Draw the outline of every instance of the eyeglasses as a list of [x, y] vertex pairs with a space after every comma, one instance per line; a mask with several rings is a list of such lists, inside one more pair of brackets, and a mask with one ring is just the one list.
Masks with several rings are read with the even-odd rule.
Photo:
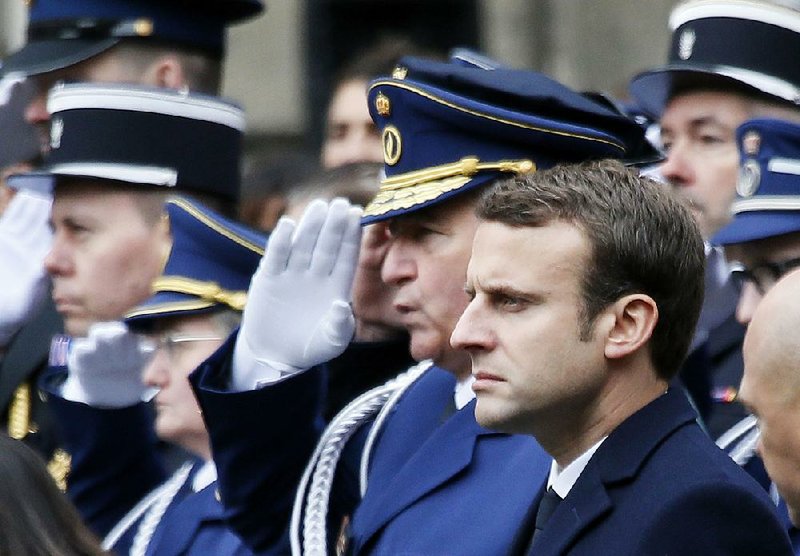
[[739, 263], [735, 263], [732, 268], [731, 273], [734, 281], [740, 292], [746, 282], [752, 283], [758, 292], [763, 295], [784, 275], [794, 268], [800, 267], [800, 257], [779, 261], [761, 263], [749, 268]]
[[200, 335], [165, 333], [158, 335], [148, 335], [143, 338], [142, 343], [144, 349], [154, 354], [160, 349], [164, 349], [167, 356], [171, 360], [177, 357], [181, 351], [181, 347], [195, 342], [208, 341], [219, 341], [223, 339], [221, 336]]

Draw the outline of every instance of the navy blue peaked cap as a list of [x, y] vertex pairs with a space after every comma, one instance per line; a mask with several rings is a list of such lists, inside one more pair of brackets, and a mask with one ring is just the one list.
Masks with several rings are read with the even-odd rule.
[[29, 19], [26, 45], [6, 58], [1, 69], [5, 73], [14, 71], [32, 75], [58, 70], [80, 62], [107, 50], [123, 39], [170, 43], [204, 51], [219, 58], [224, 54], [226, 26], [262, 13], [264, 6], [260, 0], [30, 0]]
[[449, 63], [408, 57], [401, 60], [392, 77], [375, 80], [370, 85], [368, 95], [370, 113], [382, 133], [386, 177], [377, 196], [365, 209], [363, 222], [367, 224], [430, 206], [503, 176], [528, 172], [562, 163], [604, 158], [616, 158], [632, 162], [656, 159], [657, 154], [646, 140], [643, 128], [610, 106], [599, 103], [539, 73], [498, 67], [480, 67], [457, 60]]
[[651, 116], [660, 118], [677, 79], [691, 80], [701, 76], [703, 84], [710, 78], [722, 85], [729, 84], [792, 103], [800, 104], [800, 66], [796, 62], [800, 57], [800, 11], [773, 3], [756, 0], [695, 0], [681, 3], [673, 9], [669, 21], [672, 37], [668, 60], [665, 65], [637, 74], [630, 83], [630, 92], [640, 106]]
[[754, 119], [746, 122], [737, 129], [737, 139], [740, 155], [740, 171], [737, 183], [737, 196], [732, 206], [733, 220], [720, 230], [712, 240], [715, 244], [724, 245], [750, 242], [800, 231], [800, 124], [775, 119]]
[[39, 187], [42, 182], [37, 176], [48, 175], [52, 177], [50, 184], [62, 179], [82, 178], [170, 188], [176, 191], [200, 193], [228, 201], [237, 201], [239, 196], [241, 144], [245, 120], [243, 111], [234, 104], [211, 96], [150, 87], [127, 85], [72, 84], [55, 86], [48, 98], [48, 111], [51, 115], [50, 151], [44, 156], [44, 164], [34, 172], [9, 177], [9, 184], [14, 188]]
[[224, 217], [197, 202], [176, 196], [165, 203], [172, 237], [172, 247], [161, 276], [153, 282], [153, 296], [126, 314], [125, 322], [134, 329], [146, 331], [156, 319], [206, 313], [224, 309], [243, 310], [250, 281], [262, 257], [267, 239], [265, 235]]

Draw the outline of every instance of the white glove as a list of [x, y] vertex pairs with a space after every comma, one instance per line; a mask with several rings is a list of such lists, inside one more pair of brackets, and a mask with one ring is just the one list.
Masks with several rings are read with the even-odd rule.
[[46, 275], [43, 265], [44, 259], [51, 247], [52, 237], [49, 221], [52, 198], [48, 195], [21, 190], [17, 192], [0, 218], [0, 348], [4, 347], [34, 312], [46, 293]]
[[137, 335], [129, 331], [122, 321], [95, 323], [90, 327], [87, 338], [73, 338], [67, 360], [68, 366], [68, 377], [62, 387], [62, 397], [67, 400], [85, 403], [94, 407], [119, 408], [133, 405], [141, 401], [148, 390], [142, 380], [142, 371], [153, 351], [151, 347]]
[[233, 359], [232, 388], [237, 391], [248, 390], [332, 359], [344, 351], [354, 333], [355, 322], [349, 302], [360, 245], [360, 223], [361, 209], [353, 206], [343, 199], [335, 199], [329, 204], [318, 199], [309, 204], [296, 230], [294, 222], [288, 218], [282, 218], [269, 238], [265, 254], [251, 282]]

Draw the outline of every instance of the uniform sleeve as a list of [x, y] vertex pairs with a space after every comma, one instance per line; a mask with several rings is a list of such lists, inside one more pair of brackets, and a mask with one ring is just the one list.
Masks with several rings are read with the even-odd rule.
[[316, 368], [252, 391], [232, 392], [228, 388], [235, 337], [235, 333], [217, 352], [189, 376], [200, 405], [211, 439], [212, 451], [218, 474], [218, 483], [226, 520], [250, 548], [258, 552], [273, 551], [275, 547], [284, 545], [296, 489], [306, 464], [312, 453], [324, 424], [320, 416], [323, 398], [324, 378], [322, 369]]
[[47, 392], [61, 439], [71, 458], [71, 469], [68, 478], [68, 495], [92, 530], [101, 538], [148, 492], [160, 484], [166, 477], [157, 449], [157, 438], [154, 432], [152, 410], [143, 403], [121, 409], [99, 409], [81, 403], [67, 401], [56, 394], [66, 375], [66, 368], [60, 367], [51, 369], [41, 378], [40, 387]]

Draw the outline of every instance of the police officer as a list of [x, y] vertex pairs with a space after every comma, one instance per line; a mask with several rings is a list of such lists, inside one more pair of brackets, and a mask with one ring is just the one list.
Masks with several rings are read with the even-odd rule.
[[[748, 325], [763, 297], [782, 276], [800, 265], [800, 177], [797, 163], [800, 153], [800, 126], [796, 123], [766, 118], [747, 121], [737, 129], [737, 142], [741, 159], [741, 167], [737, 185], [737, 196], [732, 206], [734, 219], [717, 233], [713, 240], [724, 247], [726, 256], [734, 265], [733, 277], [740, 290], [736, 316]], [[748, 415], [720, 439], [732, 457], [766, 485], [770, 485], [756, 451], [760, 440], [760, 434], [757, 417]], [[800, 534], [793, 526], [789, 532], [796, 550], [800, 547]], [[748, 396], [752, 399], [755, 395], [752, 386]], [[778, 500], [783, 512], [784, 504]]]
[[[152, 295], [151, 283], [161, 272], [171, 241], [163, 210], [164, 199], [174, 191], [194, 195], [230, 198], [237, 192], [244, 114], [238, 107], [210, 96], [168, 90], [116, 85], [69, 84], [56, 88], [50, 95], [48, 109], [53, 115], [51, 148], [38, 172], [10, 177], [13, 186], [28, 189], [47, 185], [55, 187], [52, 217], [54, 236], [53, 246], [45, 258], [45, 266], [53, 281], [53, 301], [68, 334], [92, 343], [107, 343], [106, 330], [93, 328], [94, 323], [121, 319], [126, 312]], [[126, 357], [74, 361], [76, 372], [89, 370], [107, 377], [122, 377], [126, 371], [140, 372], [142, 360]], [[112, 511], [95, 512], [86, 506], [84, 477], [78, 475], [70, 488], [73, 498], [96, 533], [103, 535], [116, 520]], [[112, 484], [125, 488], [134, 501], [162, 478], [163, 471], [153, 474], [125, 474]], [[66, 365], [68, 356], [62, 342], [54, 342], [53, 365]], [[70, 453], [78, 465], [86, 452]], [[194, 139], [178, 142], [174, 140], [177, 135]], [[125, 430], [116, 430], [117, 437], [124, 439]], [[113, 393], [113, 379], [104, 390]], [[120, 379], [120, 387], [130, 383]]]
[[735, 396], [742, 371], [741, 346], [744, 329], [735, 319], [736, 291], [729, 278], [729, 271], [721, 251], [710, 239], [730, 218], [730, 207], [735, 195], [737, 164], [735, 130], [745, 119], [765, 116], [796, 119], [800, 117], [796, 104], [800, 84], [791, 50], [800, 44], [800, 11], [765, 1], [692, 0], [678, 5], [671, 13], [672, 40], [667, 64], [639, 74], [631, 82], [630, 91], [640, 107], [659, 120], [666, 159], [659, 167], [660, 173], [690, 204], [707, 243], [707, 265], [705, 302], [689, 357], [680, 374], [696, 403], [710, 435], [716, 439], [747, 414]]
[[[59, 80], [139, 83], [162, 87], [181, 88], [216, 93], [219, 87], [227, 26], [258, 14], [264, 9], [260, 0], [196, 1], [189, 10], [183, 2], [151, 0], [77, 0], [66, 2], [55, 0], [38, 0], [29, 4], [29, 20], [26, 45], [5, 59], [1, 69], [4, 75], [18, 73], [31, 77], [39, 93], [26, 109], [26, 120], [39, 127], [42, 152], [50, 149], [49, 116], [44, 102], [48, 89]], [[63, 329], [53, 305], [48, 303], [37, 312], [35, 303], [20, 304], [13, 322], [3, 322], [9, 332], [0, 352], [0, 410], [11, 434], [16, 438], [23, 438], [51, 460], [55, 475], [62, 483], [68, 469], [68, 456], [58, 450], [47, 411], [36, 393], [35, 381], [45, 365], [51, 336]], [[14, 216], [24, 219], [6, 224], [5, 229], [17, 230], [32, 223], [37, 231], [26, 238], [44, 237], [29, 253], [28, 267], [39, 268], [46, 252], [48, 204], [29, 202], [27, 210], [4, 216], [4, 221]], [[18, 292], [31, 299], [42, 288], [42, 273], [31, 272], [6, 277], [15, 286], [0, 284], [3, 296]], [[205, 199], [224, 212], [231, 213], [238, 197], [209, 195]], [[0, 265], [13, 265], [14, 249], [1, 249]], [[9, 244], [20, 244], [19, 237], [4, 231]], [[113, 219], [113, 207], [105, 205], [103, 209]]]
[[[448, 345], [452, 328], [468, 300], [462, 286], [476, 221], [472, 210], [479, 191], [500, 177], [529, 172], [561, 162], [590, 158], [637, 156], [644, 139], [642, 130], [630, 121], [538, 73], [405, 58], [392, 76], [372, 82], [368, 96], [371, 115], [381, 130], [386, 173], [380, 192], [365, 210], [363, 223], [381, 223], [390, 237], [382, 271], [384, 280], [399, 287], [394, 301], [411, 336], [411, 354], [422, 363], [388, 385], [369, 392], [333, 419], [317, 447], [299, 490], [292, 523], [294, 551], [321, 555], [334, 547], [354, 553], [506, 554], [544, 478], [550, 461], [533, 439], [485, 431], [474, 421], [469, 359]], [[253, 279], [241, 329], [236, 337], [191, 376], [211, 433], [219, 471], [222, 498], [241, 537], [256, 549], [270, 545], [278, 479], [310, 454], [318, 433], [315, 419], [319, 376], [313, 366], [343, 350], [353, 326], [348, 304], [348, 273], [315, 273], [315, 265], [355, 258], [347, 247], [329, 252], [347, 227], [348, 211], [334, 203], [294, 225], [284, 220], [271, 237], [264, 263]], [[347, 442], [359, 423], [370, 422]], [[339, 457], [342, 467], [333, 475]]]

